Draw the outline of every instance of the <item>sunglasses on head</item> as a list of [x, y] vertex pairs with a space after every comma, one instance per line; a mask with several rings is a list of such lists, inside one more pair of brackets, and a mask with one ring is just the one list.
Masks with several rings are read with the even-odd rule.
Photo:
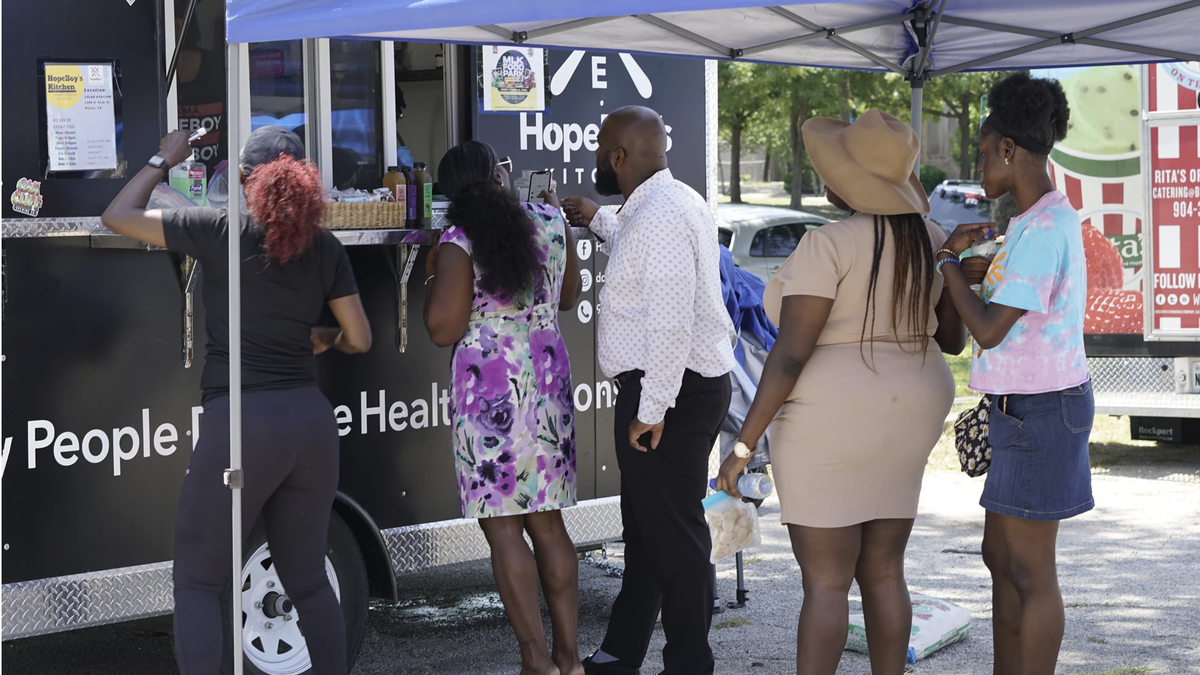
[[500, 158], [496, 166], [504, 168], [508, 173], [512, 173], [513, 169], [513, 163], [510, 157], [505, 156]]

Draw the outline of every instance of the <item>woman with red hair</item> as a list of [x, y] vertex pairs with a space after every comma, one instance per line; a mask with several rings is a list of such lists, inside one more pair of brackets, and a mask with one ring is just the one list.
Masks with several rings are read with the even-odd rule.
[[[345, 675], [348, 665], [343, 616], [325, 571], [326, 534], [338, 480], [339, 438], [332, 406], [317, 387], [315, 355], [331, 348], [351, 354], [369, 350], [372, 335], [346, 253], [338, 239], [318, 225], [325, 200], [318, 170], [303, 161], [304, 148], [296, 134], [274, 126], [253, 131], [242, 152], [241, 171], [249, 213], [241, 218], [243, 443], [244, 451], [243, 529], [248, 532], [262, 514], [275, 567], [303, 626], [314, 674]], [[202, 383], [204, 410], [198, 442], [183, 480], [176, 524], [174, 574], [176, 656], [182, 675], [220, 672], [223, 649], [220, 595], [229, 576], [231, 552], [230, 491], [222, 483], [229, 456], [228, 218], [225, 209], [199, 207], [165, 211], [144, 208], [165, 171], [192, 156], [186, 132], [176, 130], [162, 140], [159, 153], [120, 192], [101, 217], [113, 232], [193, 257], [201, 265], [208, 340]], [[317, 326], [327, 305], [339, 327]]]

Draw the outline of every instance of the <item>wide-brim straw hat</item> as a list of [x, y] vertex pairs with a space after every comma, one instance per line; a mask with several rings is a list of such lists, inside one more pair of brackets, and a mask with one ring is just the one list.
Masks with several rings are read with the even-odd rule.
[[931, 211], [928, 198], [914, 170], [919, 156], [920, 144], [914, 129], [895, 117], [872, 108], [852, 123], [830, 118], [811, 118], [802, 127], [804, 143], [813, 165], [825, 183], [855, 211], [878, 215], [927, 214]]

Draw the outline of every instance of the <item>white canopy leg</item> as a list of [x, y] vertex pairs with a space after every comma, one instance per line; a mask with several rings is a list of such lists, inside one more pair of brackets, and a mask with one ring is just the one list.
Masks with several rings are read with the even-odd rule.
[[249, 100], [242, 101], [242, 80], [249, 77], [246, 71], [249, 64], [242, 59], [242, 44], [228, 44], [228, 105], [226, 114], [229, 158], [228, 167], [228, 279], [229, 399], [230, 467], [226, 474], [226, 481], [232, 492], [232, 631], [234, 666], [234, 675], [243, 675], [241, 578], [242, 570], [242, 466], [241, 313], [240, 242], [240, 150], [242, 107], [249, 105]]
[[[923, 89], [924, 81], [915, 79], [912, 81], [911, 94], [910, 123], [912, 127], [917, 135], [918, 141], [922, 140]], [[919, 151], [916, 169], [919, 177], [920, 169], [920, 160], [921, 154]]]

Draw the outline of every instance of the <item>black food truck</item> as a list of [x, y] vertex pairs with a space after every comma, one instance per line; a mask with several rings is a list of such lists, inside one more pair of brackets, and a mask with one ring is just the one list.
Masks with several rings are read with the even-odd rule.
[[[199, 429], [204, 312], [194, 261], [111, 234], [99, 221], [101, 212], [169, 130], [205, 128], [191, 171], [203, 166], [203, 179], [187, 184], [213, 206], [229, 201], [227, 154], [254, 128], [272, 123], [298, 132], [331, 189], [375, 190], [389, 167], [425, 162], [435, 183], [438, 161], [448, 148], [470, 137], [488, 142], [514, 161], [515, 175], [548, 169], [563, 196], [592, 196], [595, 141], [605, 112], [630, 103], [650, 105], [662, 113], [672, 136], [671, 162], [676, 176], [706, 194], [715, 147], [715, 63], [614, 53], [360, 40], [310, 39], [248, 44], [241, 111], [226, 101], [225, 5], [221, 0], [85, 3], [49, 0], [38, 4], [6, 4], [3, 26], [3, 183], [11, 194], [3, 212], [3, 635], [5, 640], [172, 613], [172, 543], [178, 489]], [[335, 407], [342, 438], [341, 483], [329, 534], [328, 571], [347, 615], [352, 654], [363, 636], [368, 598], [394, 599], [403, 574], [489, 555], [478, 526], [460, 517], [449, 431], [449, 351], [435, 348], [420, 323], [424, 253], [445, 212], [435, 195], [429, 227], [352, 229], [352, 223], [328, 222], [347, 247], [376, 338], [371, 352], [351, 358], [330, 352], [320, 357], [320, 385]], [[595, 358], [597, 291], [604, 282], [604, 258], [581, 230], [577, 233], [584, 293], [575, 312], [559, 316], [571, 355], [577, 422], [578, 504], [564, 515], [580, 550], [620, 538], [619, 481], [611, 435], [616, 385], [601, 374]], [[248, 536], [240, 587], [245, 620], [242, 644], [251, 673], [300, 673], [309, 669], [307, 651], [295, 622], [274, 621], [263, 595], [278, 581], [259, 527]], [[542, 100], [514, 106], [518, 93], [487, 101], [490, 69], [509, 52], [527, 65]], [[163, 187], [157, 197], [166, 208], [195, 193]], [[230, 138], [230, 115], [239, 115], [239, 138]]]

